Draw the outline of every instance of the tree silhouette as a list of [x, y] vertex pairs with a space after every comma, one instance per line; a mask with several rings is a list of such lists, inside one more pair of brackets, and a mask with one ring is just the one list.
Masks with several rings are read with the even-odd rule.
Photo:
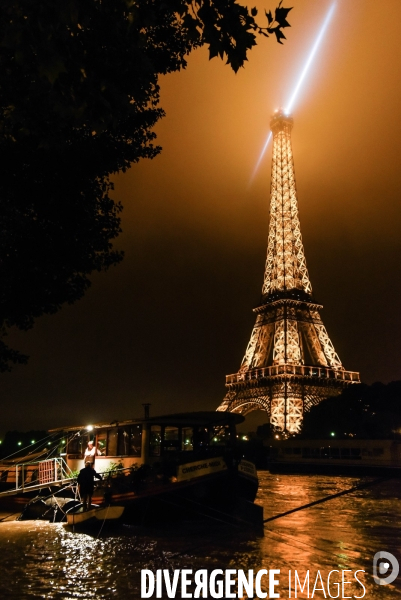
[[332, 439], [331, 433], [335, 433], [335, 438], [354, 436], [358, 438], [390, 438], [401, 435], [401, 381], [396, 381], [388, 384], [377, 382], [370, 386], [365, 384], [352, 385], [345, 389], [340, 396], [328, 398], [312, 408], [304, 417], [302, 435], [306, 437]]
[[4, 337], [11, 326], [28, 330], [39, 315], [55, 313], [64, 303], [71, 303], [82, 297], [90, 284], [89, 275], [95, 270], [104, 270], [121, 261], [122, 253], [114, 249], [112, 242], [119, 234], [121, 205], [110, 198], [110, 175], [125, 170], [142, 158], [153, 158], [161, 149], [152, 143], [156, 137], [151, 128], [165, 114], [159, 106], [158, 76], [185, 68], [187, 55], [196, 47], [208, 45], [210, 58], [220, 56], [236, 71], [242, 66], [258, 35], [272, 35], [281, 43], [289, 9], [277, 6], [274, 17], [268, 11], [264, 28], [255, 21], [257, 13], [232, 0], [67, 0], [59, 2], [52, 0], [15, 0], [0, 3], [1, 130], [0, 223], [0, 327], [3, 340], [0, 344], [0, 371], [9, 370], [11, 363], [26, 362], [27, 358], [6, 345]]

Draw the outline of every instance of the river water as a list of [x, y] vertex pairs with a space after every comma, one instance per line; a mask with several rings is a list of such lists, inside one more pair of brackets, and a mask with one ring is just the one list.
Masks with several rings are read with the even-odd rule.
[[[273, 590], [283, 598], [294, 598], [295, 569], [302, 586], [309, 569], [309, 592], [306, 584], [302, 593], [298, 588], [297, 598], [305, 598], [346, 597], [388, 600], [401, 597], [401, 573], [393, 583], [379, 585], [373, 581], [372, 562], [376, 551], [391, 552], [401, 564], [401, 480], [393, 479], [266, 523], [264, 537], [258, 537], [214, 521], [186, 523], [155, 530], [123, 526], [110, 530], [100, 527], [90, 534], [73, 532], [62, 525], [36, 521], [7, 521], [0, 523], [0, 598], [24, 600], [29, 598], [64, 599], [141, 599], [141, 568], [154, 572], [158, 569], [207, 569], [209, 573], [215, 569], [253, 570], [270, 569], [281, 570], [275, 577], [279, 582]], [[266, 518], [349, 488], [365, 479], [348, 477], [275, 475], [263, 471], [259, 473], [261, 482], [257, 502], [263, 506]], [[268, 577], [263, 576], [261, 589], [268, 592]], [[335, 585], [342, 577], [345, 582], [343, 588]], [[326, 579], [330, 571], [334, 571], [329, 586]], [[292, 587], [289, 595], [289, 574], [291, 570]], [[175, 598], [182, 598], [179, 588]], [[385, 576], [393, 569], [391, 563]]]

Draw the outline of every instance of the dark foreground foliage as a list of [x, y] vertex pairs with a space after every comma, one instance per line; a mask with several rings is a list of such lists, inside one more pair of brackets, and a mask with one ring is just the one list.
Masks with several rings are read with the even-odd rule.
[[[236, 71], [242, 66], [258, 35], [274, 35], [281, 44], [289, 10], [279, 5], [274, 15], [266, 13], [263, 26], [256, 23], [257, 10], [250, 10], [233, 0], [38, 0], [6, 0], [0, 4], [0, 153], [0, 333], [3, 339], [10, 327], [29, 329], [39, 315], [55, 313], [65, 303], [71, 303], [82, 297], [90, 284], [89, 275], [95, 270], [105, 270], [121, 261], [122, 253], [113, 247], [113, 240], [119, 235], [121, 206], [110, 198], [110, 175], [126, 169], [141, 158], [153, 158], [161, 149], [151, 143], [155, 137], [151, 129], [164, 114], [159, 105], [158, 76], [185, 68], [187, 55], [195, 48], [207, 44], [211, 58], [219, 55]], [[26, 362], [26, 358], [0, 340], [0, 371], [8, 370], [13, 362]]]
[[329, 398], [312, 408], [310, 412], [305, 415], [302, 433], [303, 438], [331, 438], [331, 432], [335, 433], [336, 438], [347, 438], [351, 435], [358, 438], [383, 439], [401, 436], [401, 381], [396, 381], [388, 384], [384, 384], [379, 382], [372, 385], [360, 384], [347, 387], [340, 396]]

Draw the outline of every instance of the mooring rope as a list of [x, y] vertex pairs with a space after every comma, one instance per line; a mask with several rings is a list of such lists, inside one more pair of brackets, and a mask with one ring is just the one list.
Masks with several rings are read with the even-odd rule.
[[96, 537], [96, 539], [98, 539], [101, 533], [107, 518], [108, 513], [110, 508], [110, 503], [107, 507], [106, 514], [104, 518], [99, 531]]
[[[230, 525], [234, 527], [240, 527], [239, 523], [231, 522], [227, 521], [212, 515], [202, 512], [198, 509], [186, 507], [191, 511], [196, 514], [198, 514], [205, 517], [222, 523], [226, 525]], [[214, 508], [208, 506], [208, 510], [228, 517], [232, 515], [229, 514]], [[182, 508], [182, 505], [175, 503], [164, 498], [160, 500], [167, 504], [180, 508]], [[192, 503], [203, 506], [195, 501], [191, 500]], [[176, 493], [175, 495], [176, 497], [180, 498]], [[186, 498], [184, 499], [187, 501], [190, 499]]]
[[2, 522], [6, 520], [10, 517], [18, 514], [21, 514], [21, 511], [17, 511], [17, 512], [12, 513], [0, 519], [0, 522]]
[[263, 524], [288, 515], [299, 511], [325, 502], [338, 497], [352, 493], [359, 490], [364, 489], [369, 487], [383, 482], [392, 479], [392, 477], [387, 477], [374, 480], [370, 482], [365, 482], [348, 489], [325, 497], [320, 499], [298, 507], [273, 516], [263, 520]]

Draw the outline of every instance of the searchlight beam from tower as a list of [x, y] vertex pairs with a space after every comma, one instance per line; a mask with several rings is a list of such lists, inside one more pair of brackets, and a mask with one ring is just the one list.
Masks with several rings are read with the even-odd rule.
[[[311, 65], [322, 40], [333, 15], [336, 5], [334, 2], [330, 8], [327, 14], [317, 37], [303, 69], [288, 103], [285, 107], [284, 111], [287, 115], [292, 111], [295, 100], [304, 81], [307, 73]], [[256, 164], [250, 180], [250, 185], [251, 185], [262, 161], [268, 146], [272, 138], [272, 132], [269, 132], [269, 134]]]

